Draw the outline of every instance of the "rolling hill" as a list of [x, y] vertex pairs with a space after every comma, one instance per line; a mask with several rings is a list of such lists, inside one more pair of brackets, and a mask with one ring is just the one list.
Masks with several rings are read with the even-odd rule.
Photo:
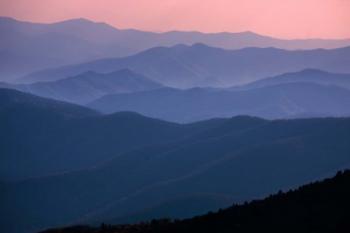
[[321, 116], [350, 116], [350, 90], [334, 86], [326, 86], [312, 83], [296, 82], [277, 83], [276, 85], [265, 86], [260, 88], [247, 88], [243, 90], [197, 88], [183, 90], [168, 88], [162, 88], [157, 90], [125, 94], [107, 95], [88, 104], [89, 107], [105, 113], [111, 113], [121, 111], [133, 111], [144, 115], [169, 121], [182, 122], [190, 122], [218, 117], [227, 117], [239, 115], [245, 115], [256, 116], [270, 119], [283, 118], [297, 118]]
[[[158, 210], [146, 215], [146, 219], [157, 217], [163, 206], [172, 206], [182, 203], [190, 197], [198, 197], [198, 202], [209, 204], [201, 206], [200, 212], [195, 204], [192, 208], [187, 203], [186, 217], [213, 209], [212, 197], [229, 199], [237, 203], [263, 197], [281, 189], [286, 190], [308, 182], [328, 176], [338, 170], [349, 167], [350, 163], [349, 151], [350, 125], [349, 118], [335, 118], [271, 121], [249, 117], [236, 117], [229, 119], [220, 119], [184, 125], [171, 124], [159, 121], [128, 113], [126, 118], [121, 115], [103, 117], [105, 124], [104, 132], [108, 129], [114, 132], [121, 132], [125, 140], [118, 146], [130, 143], [134, 146], [136, 136], [149, 145], [125, 151], [94, 167], [43, 177], [32, 178], [16, 182], [3, 182], [0, 194], [1, 208], [0, 230], [7, 232], [34, 232], [44, 228], [80, 223], [93, 223], [109, 220], [121, 219], [132, 222], [134, 217], [149, 209]], [[94, 132], [97, 136], [95, 125], [89, 121], [83, 127], [85, 136], [92, 137], [88, 132]], [[171, 130], [159, 130], [158, 123], [176, 129], [181, 128], [186, 130], [176, 134]], [[177, 209], [167, 211], [168, 216], [182, 218]], [[78, 148], [87, 146], [78, 138], [74, 140]], [[104, 140], [114, 138], [104, 133]], [[67, 147], [66, 151], [71, 152], [73, 148]], [[155, 139], [159, 143], [151, 143]], [[216, 203], [226, 203], [220, 200]], [[146, 126], [151, 127], [147, 132]], [[70, 129], [69, 134], [75, 131]]]
[[120, 69], [127, 68], [135, 72], [145, 75], [154, 81], [170, 87], [185, 88], [201, 86], [231, 86], [251, 82], [267, 77], [278, 75], [284, 73], [297, 71], [308, 68], [319, 69], [324, 70], [329, 72], [344, 73], [350, 72], [350, 63], [348, 58], [350, 55], [350, 47], [341, 48], [329, 50], [322, 49], [302, 51], [304, 50], [289, 51], [273, 48], [246, 48], [238, 50], [228, 50], [217, 48], [207, 46], [203, 44], [196, 44], [191, 46], [183, 45], [178, 45], [171, 47], [156, 47], [128, 57], [103, 59], [81, 64], [68, 66], [52, 69], [43, 70], [27, 75], [20, 80], [23, 82], [31, 82], [56, 80], [79, 74], [90, 70], [98, 72], [111, 72]]
[[43, 98], [8, 89], [0, 89], [0, 129], [0, 142], [1, 157], [0, 168], [0, 180], [16, 180], [67, 172], [95, 166], [124, 152], [157, 143], [169, 142], [192, 134], [207, 126], [184, 126], [153, 119], [146, 118], [134, 113], [121, 113], [110, 115], [102, 115], [90, 109], [80, 106]]

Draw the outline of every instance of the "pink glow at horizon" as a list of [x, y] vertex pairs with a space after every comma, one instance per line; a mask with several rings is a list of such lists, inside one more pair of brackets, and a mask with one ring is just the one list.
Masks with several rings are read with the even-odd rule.
[[0, 15], [13, 17], [20, 20], [50, 23], [75, 18], [85, 18], [95, 21], [108, 23], [119, 28], [132, 28], [151, 31], [163, 31], [178, 30], [210, 32], [216, 32], [227, 31], [232, 32], [249, 31], [281, 38], [350, 38], [350, 0], [0, 0]]

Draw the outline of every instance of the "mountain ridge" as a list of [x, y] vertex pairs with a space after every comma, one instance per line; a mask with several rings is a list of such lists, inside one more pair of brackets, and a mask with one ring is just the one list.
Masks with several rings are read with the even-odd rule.
[[0, 86], [11, 88], [26, 92], [40, 96], [66, 101], [79, 104], [85, 104], [98, 98], [108, 94], [124, 93], [142, 91], [155, 89], [163, 87], [162, 85], [157, 83], [142, 75], [134, 72], [129, 69], [123, 69], [105, 73], [100, 73], [93, 71], [87, 71], [80, 74], [55, 81], [45, 81], [28, 84], [18, 84], [0, 83]]
[[327, 86], [335, 86], [347, 89], [350, 89], [350, 73], [334, 73], [318, 69], [307, 68], [299, 71], [293, 72], [289, 72], [281, 74], [276, 76], [264, 78], [247, 84], [235, 86], [228, 89], [233, 90], [246, 90], [265, 87], [275, 85], [293, 83], [312, 83]]
[[[148, 32], [158, 34], [164, 34], [179, 33], [177, 32], [183, 33], [187, 33], [191, 32], [205, 34], [242, 34], [251, 35], [255, 36], [256, 35], [264, 37], [268, 37], [276, 39], [285, 40], [350, 40], [350, 38], [297, 38], [291, 39], [281, 38], [265, 35], [260, 34], [253, 31], [248, 30], [236, 32], [223, 31], [219, 32], [204, 32], [193, 30], [188, 30], [184, 31], [180, 30], [169, 30], [171, 31], [157, 32], [147, 31], [143, 31], [144, 32]], [[4, 21], [13, 22], [17, 22], [31, 24], [52, 25], [72, 23], [76, 23], [80, 22], [92, 24], [103, 24], [107, 25], [112, 28], [119, 30], [121, 30], [142, 31], [143, 30], [141, 30], [134, 28], [119, 28], [102, 21], [94, 21], [86, 18], [80, 17], [82, 18], [73, 18], [60, 21], [51, 22], [49, 23], [33, 22], [24, 20], [20, 20], [12, 17], [6, 16], [0, 16], [0, 20]]]
[[[306, 40], [286, 40], [273, 38], [249, 32], [235, 33], [211, 33], [189, 32], [176, 32], [156, 33], [136, 30], [134, 29], [118, 29], [105, 23], [98, 23], [84, 19], [74, 19], [61, 22], [57, 22], [49, 24], [25, 22], [8, 18], [0, 17], [0, 28], [3, 39], [0, 45], [0, 58], [6, 60], [6, 63], [1, 64], [0, 75], [2, 81], [10, 81], [25, 75], [39, 70], [73, 64], [77, 64], [107, 57], [119, 57], [128, 56], [159, 45], [170, 46], [181, 43], [188, 44], [188, 45], [200, 42], [216, 47], [220, 47], [228, 49], [236, 49], [253, 46], [260, 47], [276, 47], [288, 49], [311, 49], [323, 47], [330, 48], [343, 47], [350, 44], [350, 39], [338, 40], [320, 40], [316, 39]], [[52, 51], [48, 55], [46, 51]]]
[[[197, 43], [191, 46], [181, 45], [169, 47], [155, 47], [128, 57], [102, 59], [91, 62], [70, 66], [65, 66], [55, 69], [44, 70], [33, 73], [21, 78], [21, 82], [30, 82], [44, 80], [55, 80], [60, 79], [90, 70], [101, 72], [110, 72], [117, 69], [129, 68], [133, 71], [144, 75], [155, 81], [167, 86], [182, 88], [187, 88], [199, 86], [208, 86], [225, 87], [252, 82], [267, 77], [278, 75], [282, 73], [291, 72], [308, 68], [321, 69], [330, 72], [343, 73], [350, 72], [347, 58], [350, 54], [350, 46], [331, 50], [323, 49], [290, 51], [274, 48], [246, 48], [235, 50], [229, 50], [213, 47], [199, 43]], [[260, 61], [265, 60], [264, 64]]]
[[268, 119], [293, 118], [297, 118], [304, 115], [323, 116], [348, 116], [350, 112], [346, 110], [350, 104], [350, 90], [336, 86], [327, 86], [314, 83], [292, 82], [290, 83], [279, 83], [262, 87], [233, 90], [227, 89], [215, 89], [195, 88], [182, 90], [171, 88], [162, 88], [149, 91], [123, 94], [107, 95], [88, 104], [89, 107], [105, 113], [110, 113], [118, 111], [135, 111], [147, 116], [178, 122], [190, 122], [220, 117], [227, 117], [239, 115], [247, 115], [260, 117]]

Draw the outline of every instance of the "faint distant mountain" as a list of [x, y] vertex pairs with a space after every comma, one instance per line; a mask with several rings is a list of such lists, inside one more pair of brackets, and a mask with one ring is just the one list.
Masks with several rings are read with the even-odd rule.
[[188, 122], [195, 121], [217, 117], [226, 117], [238, 115], [246, 115], [257, 116], [271, 119], [280, 118], [290, 118], [306, 116], [345, 116], [350, 115], [350, 91], [345, 89], [334, 86], [325, 86], [309, 83], [288, 83], [240, 91], [221, 90], [198, 88], [183, 90], [164, 88], [151, 91], [133, 93], [127, 94], [107, 95], [95, 101], [88, 105], [90, 107], [106, 113], [110, 113], [120, 111], [134, 111], [144, 115], [170, 121], [183, 122]]
[[350, 74], [332, 73], [320, 70], [312, 69], [306, 69], [301, 71], [288, 73], [280, 75], [273, 77], [266, 78], [249, 84], [237, 87], [233, 87], [232, 90], [240, 90], [247, 89], [264, 87], [272, 85], [282, 84], [289, 83], [313, 83], [323, 85], [331, 85], [340, 87], [350, 89]]
[[126, 56], [156, 46], [171, 46], [181, 43], [189, 45], [196, 43], [204, 43], [212, 46], [230, 49], [237, 49], [247, 47], [273, 47], [287, 49], [336, 48], [350, 45], [350, 40], [324, 40], [320, 39], [296, 40], [282, 40], [256, 34], [251, 32], [233, 33], [213, 33], [185, 32], [175, 31], [163, 33], [156, 33], [133, 30], [121, 30], [104, 23], [97, 23], [84, 19], [74, 19], [56, 23], [48, 24], [23, 22], [10, 18], [4, 17], [0, 17], [0, 32], [1, 36], [0, 49], [0, 76], [1, 80], [10, 80], [17, 76], [21, 76], [27, 73], [46, 68], [84, 62], [104, 57]]
[[100, 24], [81, 19], [76, 20], [72, 20], [51, 24], [43, 24], [22, 22], [9, 18], [0, 18], [0, 32], [1, 36], [0, 49], [0, 60], [1, 80], [10, 80], [26, 73], [45, 68], [82, 62], [104, 57], [125, 55], [130, 53], [130, 50], [115, 43], [110, 38], [117, 30], [105, 24]]
[[109, 94], [124, 93], [150, 90], [162, 87], [163, 86], [141, 75], [135, 73], [127, 69], [126, 69], [104, 74], [91, 71], [86, 72], [73, 77], [51, 82], [41, 82], [30, 84], [8, 84], [2, 83], [0, 86], [12, 88], [33, 94], [40, 96], [76, 103], [84, 104], [92, 101], [105, 95]]
[[155, 81], [168, 86], [184, 88], [199, 86], [230, 86], [255, 81], [262, 78], [278, 75], [282, 73], [297, 71], [308, 68], [319, 69], [331, 72], [339, 72], [343, 73], [350, 72], [350, 47], [328, 50], [321, 49], [302, 51], [290, 51], [272, 48], [248, 48], [237, 50], [226, 50], [207, 46], [203, 44], [196, 44], [192, 46], [178, 45], [171, 47], [161, 47], [153, 48], [129, 57], [104, 59], [72, 66], [65, 66], [60, 68], [45, 70], [33, 73], [20, 79], [25, 82], [34, 82], [42, 80], [57, 80], [91, 70], [99, 72], [111, 72], [118, 69], [127, 68], [144, 75]]

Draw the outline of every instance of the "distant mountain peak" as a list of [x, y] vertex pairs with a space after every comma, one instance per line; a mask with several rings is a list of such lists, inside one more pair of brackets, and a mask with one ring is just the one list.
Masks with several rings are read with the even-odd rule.
[[302, 70], [293, 72], [288, 72], [284, 74], [280, 75], [283, 76], [289, 76], [306, 75], [344, 75], [342, 74], [347, 75], [347, 73], [334, 72], [330, 72], [325, 70], [313, 68], [307, 68]]
[[100, 74], [98, 72], [91, 70], [87, 70], [89, 71], [84, 72], [81, 74], [79, 75], [89, 75]]
[[265, 119], [258, 117], [246, 115], [236, 115], [238, 116], [234, 116], [228, 119], [232, 120], [256, 120], [265, 121]]
[[319, 74], [329, 74], [329, 72], [323, 70], [312, 68], [306, 68], [308, 69], [304, 69], [298, 72], [293, 72], [293, 74], [301, 73], [304, 74], [316, 74], [314, 73]]
[[92, 76], [99, 75], [140, 75], [136, 73], [135, 72], [128, 68], [122, 68], [124, 69], [120, 69], [110, 72], [98, 72], [91, 70], [89, 70], [78, 75], [69, 77], [70, 78], [72, 78], [80, 76], [89, 76], [94, 75]]
[[53, 23], [51, 24], [73, 24], [71, 23], [78, 24], [78, 23], [81, 24], [81, 23], [88, 24], [92, 24], [96, 23], [92, 21], [84, 18], [73, 18], [75, 19], [70, 19], [66, 20]]
[[66, 29], [67, 30], [65, 27], [76, 29], [85, 29], [83, 30], [94, 32], [94, 30], [100, 30], [103, 32], [107, 32], [105, 31], [112, 32], [119, 31], [118, 29], [106, 23], [102, 22], [97, 22], [84, 18], [74, 18], [76, 19], [71, 19], [63, 21], [53, 23], [49, 24], [49, 26], [54, 27], [62, 27]]
[[259, 34], [252, 31], [246, 30], [248, 31], [237, 32], [237, 34], [248, 35], [255, 36], [264, 37], [264, 36]]
[[25, 26], [32, 25], [38, 25], [36, 26], [46, 25], [43, 23], [37, 23], [25, 21], [21, 20], [6, 16], [0, 16], [0, 26], [5, 25], [11, 25], [11, 27], [14, 26], [16, 27], [18, 25], [27, 25]]
[[212, 47], [207, 45], [204, 43], [195, 43], [190, 47], [195, 48], [212, 48]]
[[126, 75], [140, 75], [136, 73], [135, 72], [128, 68], [124, 68], [122, 69], [120, 69], [106, 74], [108, 74], [113, 75], [111, 74]]
[[196, 42], [198, 43], [194, 43], [190, 45], [184, 44], [182, 43], [174, 45], [169, 47], [163, 46], [155, 47], [155, 48], [174, 49], [181, 49], [198, 48], [209, 48], [212, 46], [209, 46], [204, 43]]
[[19, 21], [11, 17], [5, 16], [0, 16], [0, 21], [10, 22], [10, 21], [14, 22], [18, 22]]
[[177, 44], [173, 46], [170, 48], [181, 49], [187, 49], [189, 46], [185, 44]]

